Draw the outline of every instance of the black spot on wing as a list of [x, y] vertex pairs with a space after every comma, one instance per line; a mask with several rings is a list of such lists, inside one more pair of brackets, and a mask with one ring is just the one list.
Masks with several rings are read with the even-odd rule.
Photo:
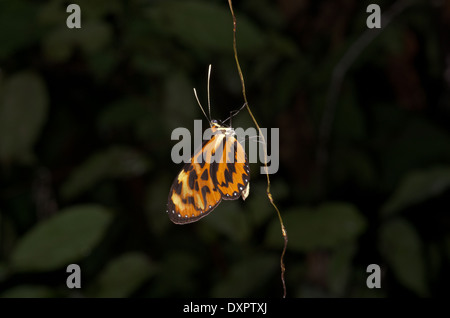
[[209, 180], [208, 179], [208, 171], [209, 170], [205, 169], [201, 176], [201, 179], [205, 181]]
[[222, 186], [228, 186], [228, 183], [232, 183], [233, 181], [233, 174], [230, 170], [229, 168], [228, 168], [224, 170], [224, 174], [225, 182], [222, 182]]
[[188, 196], [187, 201], [183, 200], [182, 199], [183, 203], [186, 203], [191, 204], [197, 211], [197, 208], [195, 204], [195, 201], [193, 197], [189, 197]]
[[231, 172], [229, 173], [235, 173], [236, 171], [236, 167], [235, 163], [227, 163], [227, 170]]
[[198, 177], [196, 172], [193, 170], [191, 171], [190, 171], [188, 180], [188, 184], [191, 189], [194, 189], [196, 181]]
[[180, 195], [182, 190], [183, 183], [176, 180], [174, 183], [173, 187], [173, 191], [174, 190], [176, 194]]
[[219, 163], [215, 162], [211, 162], [210, 167], [210, 175], [212, 179], [214, 185], [217, 185], [218, 183], [217, 176], [219, 165]]
[[203, 168], [205, 165], [205, 161], [203, 158], [199, 164], [200, 168]]
[[207, 193], [210, 193], [210, 190], [208, 186], [203, 186], [201, 190], [202, 195], [203, 199], [204, 206], [206, 207], [207, 203], [207, 201], [206, 197]]

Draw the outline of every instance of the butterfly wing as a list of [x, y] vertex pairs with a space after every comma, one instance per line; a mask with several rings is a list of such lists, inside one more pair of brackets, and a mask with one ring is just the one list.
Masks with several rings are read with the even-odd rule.
[[229, 200], [234, 200], [241, 197], [245, 200], [249, 193], [249, 167], [247, 157], [242, 146], [233, 136], [220, 132], [212, 136], [210, 140], [203, 143], [202, 149], [193, 156], [190, 163], [186, 164], [175, 179], [169, 192], [167, 208], [167, 212], [171, 221], [177, 224], [182, 224], [194, 222], [207, 215], [220, 203], [222, 199]]
[[246, 154], [242, 146], [234, 136], [226, 135], [228, 136], [223, 135], [221, 142], [221, 158], [220, 162], [212, 162], [210, 166], [210, 173], [214, 183], [221, 193], [224, 200], [235, 200], [242, 196], [245, 201], [249, 193], [249, 183], [250, 179], [249, 174], [250, 173], [249, 166]]
[[207, 215], [220, 203], [222, 196], [210, 176], [210, 166], [204, 158], [210, 157], [216, 143], [215, 135], [211, 140], [204, 142], [201, 150], [197, 152], [191, 160], [191, 162], [186, 164], [175, 179], [169, 192], [167, 208], [167, 212], [171, 221], [177, 224], [182, 224], [194, 222]]

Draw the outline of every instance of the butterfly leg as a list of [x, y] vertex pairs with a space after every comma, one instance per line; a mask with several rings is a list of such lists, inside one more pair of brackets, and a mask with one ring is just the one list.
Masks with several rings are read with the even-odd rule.
[[230, 116], [222, 122], [224, 122], [224, 123], [229, 120], [230, 122], [230, 127], [232, 127], [231, 121], [232, 119], [232, 117], [236, 116], [245, 106], [246, 108], [247, 103], [245, 103], [237, 110], [230, 111]]

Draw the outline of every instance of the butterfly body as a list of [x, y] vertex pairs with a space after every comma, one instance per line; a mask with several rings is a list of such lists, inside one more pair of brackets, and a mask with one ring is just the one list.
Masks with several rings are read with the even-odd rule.
[[235, 200], [241, 197], [245, 200], [249, 193], [250, 170], [246, 154], [242, 146], [237, 140], [233, 129], [219, 125], [217, 121], [211, 120], [212, 138], [203, 143], [201, 149], [195, 153], [190, 162], [186, 164], [175, 179], [169, 192], [167, 212], [171, 221], [177, 224], [182, 224], [194, 222], [209, 214], [222, 200]]

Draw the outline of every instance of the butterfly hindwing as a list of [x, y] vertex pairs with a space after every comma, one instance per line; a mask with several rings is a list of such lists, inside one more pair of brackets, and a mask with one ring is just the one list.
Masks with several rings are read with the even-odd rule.
[[233, 200], [237, 199], [241, 196], [245, 200], [248, 194], [249, 184], [249, 167], [247, 157], [241, 144], [236, 139], [234, 136], [228, 136], [223, 138], [220, 151], [222, 159], [220, 162], [215, 162], [211, 163], [210, 172], [214, 183], [221, 193], [224, 200]]

